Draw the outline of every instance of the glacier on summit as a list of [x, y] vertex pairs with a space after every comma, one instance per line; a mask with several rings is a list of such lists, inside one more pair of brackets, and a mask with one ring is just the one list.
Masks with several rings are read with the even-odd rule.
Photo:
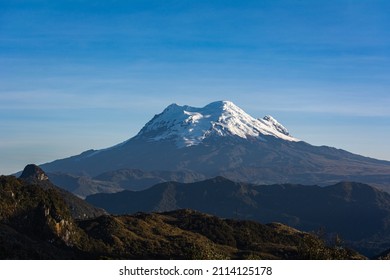
[[213, 135], [222, 136], [236, 136], [246, 139], [249, 137], [254, 137], [263, 140], [263, 136], [273, 136], [284, 140], [296, 142], [300, 140], [291, 136], [285, 127], [279, 123], [272, 117], [268, 115], [261, 119], [255, 119], [240, 108], [230, 101], [217, 101], [207, 105], [202, 108], [191, 107], [186, 105], [182, 106], [175, 104], [171, 104], [161, 113], [157, 115], [143, 127], [136, 137], [150, 141], [158, 141], [166, 139], [173, 139], [178, 147], [186, 147], [199, 144], [205, 139]]
[[164, 181], [193, 182], [197, 180], [218, 176], [222, 176], [235, 181], [262, 184], [284, 183], [325, 185], [339, 181], [357, 181], [389, 189], [390, 173], [390, 162], [372, 159], [327, 146], [313, 146], [292, 136], [283, 125], [269, 115], [256, 120], [230, 101], [217, 101], [200, 108], [172, 104], [151, 119], [139, 132], [136, 136], [114, 146], [99, 150], [89, 150], [80, 154], [40, 165], [45, 172], [59, 174], [68, 173], [73, 178], [89, 177], [88, 189], [84, 189], [84, 179], [77, 179], [76, 187], [81, 195], [117, 189], [119, 185], [113, 185], [113, 181], [127, 182], [120, 185], [135, 190], [149, 186], [151, 182], [156, 183]]

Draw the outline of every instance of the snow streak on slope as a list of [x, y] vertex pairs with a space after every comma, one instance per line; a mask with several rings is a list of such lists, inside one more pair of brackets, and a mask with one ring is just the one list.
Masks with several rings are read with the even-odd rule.
[[205, 139], [212, 136], [236, 136], [246, 139], [249, 137], [254, 137], [263, 140], [262, 136], [267, 135], [273, 136], [288, 141], [300, 141], [291, 136], [286, 129], [273, 118], [271, 116], [267, 116], [262, 119], [255, 119], [246, 113], [230, 101], [218, 101], [209, 104], [202, 108], [198, 108], [187, 106], [180, 106], [176, 104], [172, 104], [165, 109], [162, 113], [157, 115], [143, 127], [136, 137], [146, 139], [149, 141], [159, 141], [165, 139], [174, 139], [178, 147], [182, 147], [196, 145], [200, 143]]

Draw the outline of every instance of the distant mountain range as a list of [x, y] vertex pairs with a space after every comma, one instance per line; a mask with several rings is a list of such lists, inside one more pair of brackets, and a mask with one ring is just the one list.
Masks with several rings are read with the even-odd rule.
[[222, 217], [257, 221], [262, 223], [279, 222], [306, 231], [321, 231], [328, 236], [339, 235], [352, 247], [370, 256], [376, 255], [390, 247], [390, 194], [365, 184], [345, 182], [325, 187], [286, 184], [278, 185], [256, 185], [234, 182], [222, 177], [187, 184], [174, 182], [162, 183], [143, 191], [125, 191], [113, 194], [97, 194], [87, 197], [86, 201], [113, 214], [128, 214], [140, 211], [151, 212], [161, 212], [187, 208]]
[[[125, 215], [121, 216], [101, 215], [94, 217], [76, 214], [72, 208], [79, 199], [53, 186], [47, 178], [46, 174], [36, 166], [30, 165], [24, 170], [22, 178], [18, 179], [12, 176], [0, 176], [0, 259], [203, 259], [364, 259], [365, 257], [349, 249], [342, 247], [336, 242], [328, 244], [312, 234], [300, 231], [279, 223], [274, 223], [265, 225], [250, 221], [228, 220], [205, 214], [192, 210], [180, 210], [163, 213]], [[82, 201], [83, 209], [97, 209]]]
[[234, 181], [261, 184], [280, 184], [284, 183], [329, 185], [341, 181], [355, 181], [369, 184], [390, 191], [390, 162], [365, 157], [327, 146], [313, 146], [292, 136], [285, 127], [269, 115], [259, 119], [253, 118], [231, 102], [227, 101], [218, 101], [201, 108], [172, 104], [146, 124], [136, 136], [122, 143], [106, 149], [98, 150], [89, 150], [78, 155], [41, 165], [52, 181], [60, 186], [82, 197], [98, 192], [116, 192], [120, 190], [137, 190], [144, 189], [156, 183], [172, 180], [183, 182], [193, 182], [217, 176], [223, 176]]

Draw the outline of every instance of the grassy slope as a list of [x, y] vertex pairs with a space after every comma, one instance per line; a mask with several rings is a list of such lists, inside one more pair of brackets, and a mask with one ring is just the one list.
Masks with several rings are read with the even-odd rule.
[[60, 192], [54, 189], [44, 189], [36, 185], [32, 185], [11, 176], [0, 176], [0, 259], [7, 259], [345, 259], [363, 258], [362, 256], [351, 251], [334, 247], [328, 247], [317, 237], [280, 224], [263, 225], [255, 222], [230, 220], [222, 219], [190, 210], [181, 210], [158, 214], [154, 213], [150, 214], [139, 213], [134, 215], [116, 216], [105, 215], [87, 220], [74, 220], [69, 209]]

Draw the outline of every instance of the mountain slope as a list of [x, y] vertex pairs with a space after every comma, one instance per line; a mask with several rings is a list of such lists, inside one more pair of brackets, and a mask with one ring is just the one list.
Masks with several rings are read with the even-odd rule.
[[117, 216], [103, 215], [92, 219], [74, 220], [67, 203], [55, 189], [42, 187], [11, 176], [0, 176], [0, 259], [363, 259], [364, 257], [350, 250], [327, 245], [315, 236], [280, 224], [263, 225], [255, 222], [225, 220], [190, 210], [183, 210], [159, 214], [151, 214], [139, 213], [135, 215]]
[[0, 240], [1, 254], [6, 258], [50, 258], [54, 256], [61, 259], [74, 257], [74, 252], [71, 248], [77, 244], [83, 235], [76, 224], [66, 203], [58, 191], [52, 188], [44, 188], [36, 184], [30, 184], [23, 180], [17, 179], [11, 176], [0, 176]]
[[47, 175], [52, 183], [83, 198], [94, 193], [113, 193], [128, 189], [133, 190], [142, 190], [158, 183], [169, 181], [188, 182], [200, 181], [206, 179], [204, 175], [189, 171], [144, 171], [137, 169], [121, 169], [113, 171], [108, 171], [92, 178], [87, 176], [81, 176], [63, 173], [48, 173]]
[[371, 255], [377, 254], [390, 246], [390, 194], [364, 184], [343, 182], [328, 187], [293, 185], [289, 184], [279, 185], [260, 186], [233, 182], [222, 177], [218, 177], [213, 179], [195, 183], [186, 184], [171, 182], [159, 184], [147, 190], [136, 192], [126, 191], [113, 194], [98, 194], [87, 197], [87, 201], [112, 213], [116, 214], [133, 213], [139, 211], [151, 212], [156, 211], [169, 211], [184, 208], [189, 208], [221, 217], [247, 219], [258, 221], [263, 223], [274, 222], [280, 222], [307, 231], [316, 231], [323, 228], [328, 234], [339, 234], [358, 248]]
[[83, 219], [96, 217], [107, 213], [104, 210], [94, 207], [78, 197], [71, 193], [63, 189], [58, 187], [51, 182], [45, 172], [38, 166], [33, 164], [30, 164], [26, 166], [21, 175], [20, 178], [25, 183], [38, 186], [46, 190], [55, 192], [56, 193], [63, 198], [68, 207], [73, 218], [78, 219]]
[[259, 184], [282, 183], [313, 184], [327, 185], [341, 181], [357, 181], [390, 190], [390, 162], [373, 159], [353, 154], [346, 151], [324, 146], [313, 146], [291, 136], [285, 127], [269, 116], [259, 120], [250, 116], [231, 102], [222, 101], [213, 103], [201, 108], [172, 104], [146, 124], [136, 136], [111, 148], [100, 150], [90, 150], [78, 155], [48, 163], [41, 166], [48, 173], [59, 172], [94, 177], [104, 173], [124, 169], [138, 169], [144, 172], [193, 172], [205, 178], [209, 178], [221, 175], [235, 181], [249, 182]]

